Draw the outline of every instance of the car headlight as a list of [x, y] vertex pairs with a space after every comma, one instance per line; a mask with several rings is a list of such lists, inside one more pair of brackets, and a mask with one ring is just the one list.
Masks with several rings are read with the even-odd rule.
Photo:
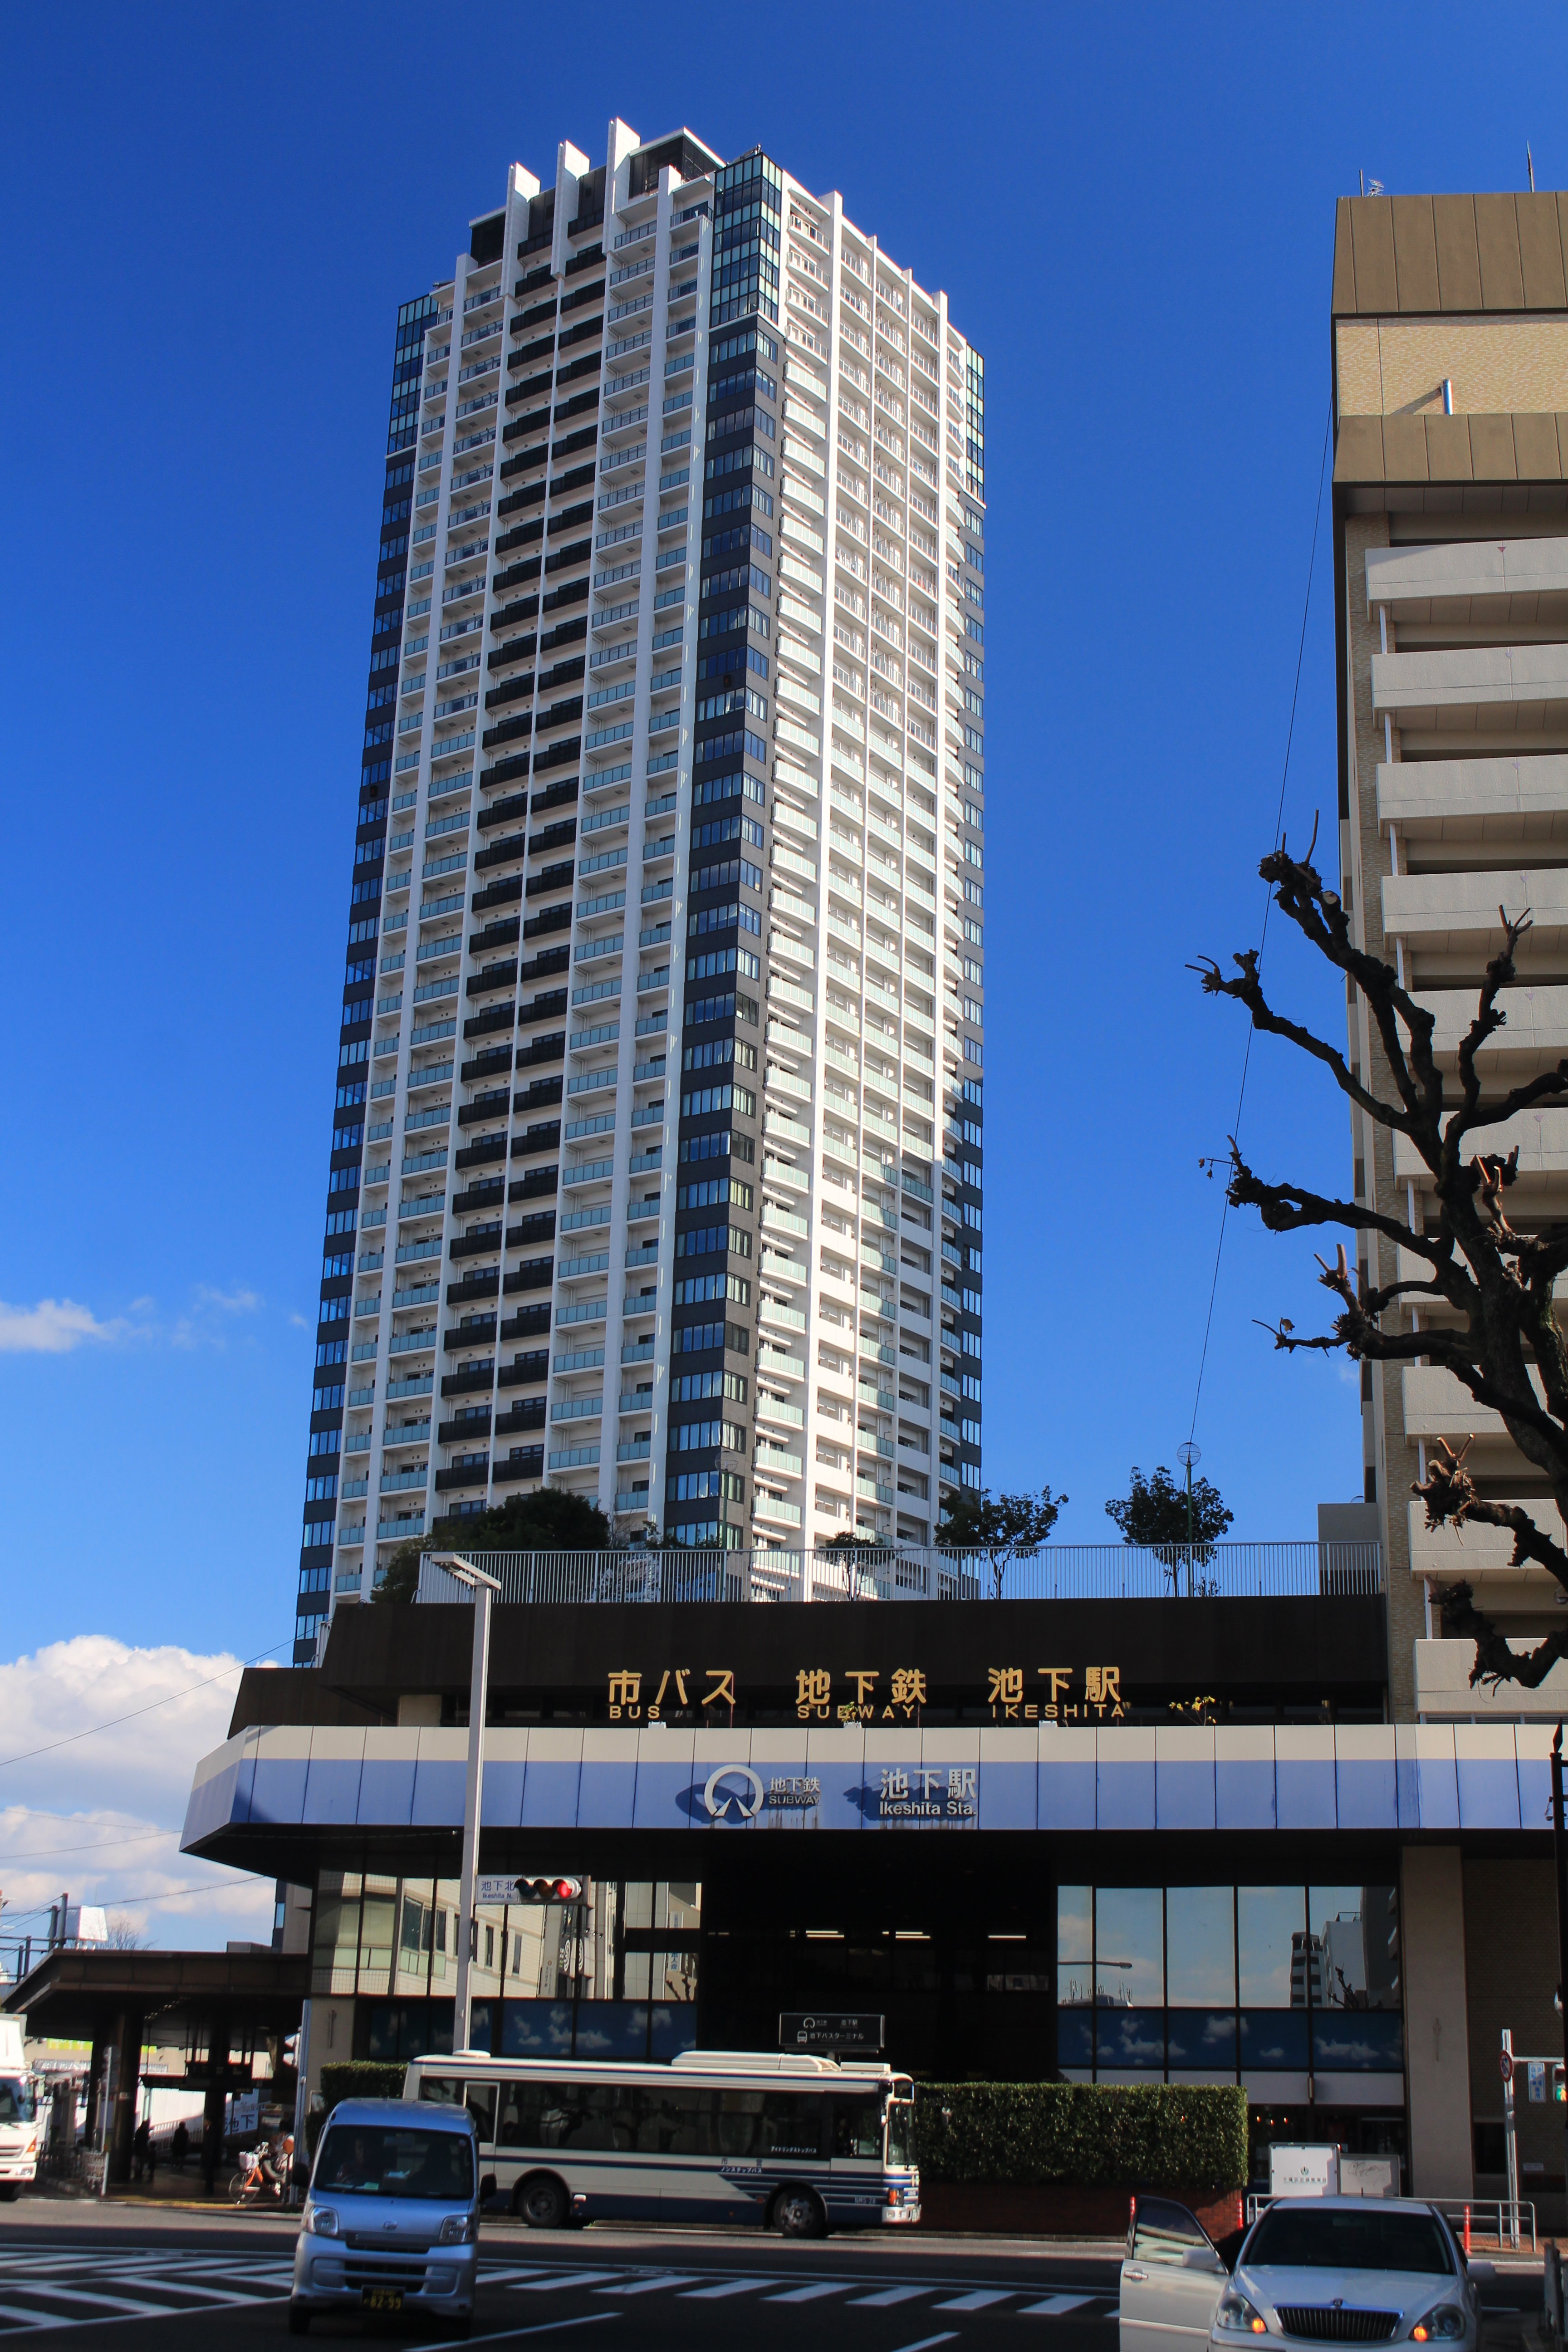
[[437, 2242], [445, 2245], [472, 2242], [477, 2237], [477, 2221], [471, 2213], [447, 2215], [444, 2218], [438, 2230]]
[[1267, 2332], [1265, 2321], [1249, 2301], [1234, 2291], [1227, 2291], [1220, 2299], [1215, 2316], [1215, 2326], [1222, 2331], [1259, 2335]]
[[1429, 2311], [1411, 2330], [1412, 2339], [1420, 2344], [1427, 2341], [1450, 2342], [1461, 2339], [1466, 2332], [1466, 2315], [1458, 2305], [1445, 2303]]
[[326, 2237], [337, 2237], [340, 2231], [339, 2218], [334, 2210], [307, 2203], [302, 2219], [302, 2226], [307, 2232]]

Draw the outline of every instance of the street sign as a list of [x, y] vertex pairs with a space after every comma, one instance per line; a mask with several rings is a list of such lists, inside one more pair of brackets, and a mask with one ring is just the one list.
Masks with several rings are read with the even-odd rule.
[[1527, 2070], [1528, 2099], [1532, 2103], [1544, 2103], [1546, 2098], [1546, 2076], [1547, 2062], [1542, 2059], [1530, 2059], [1526, 2061]]
[[1499, 2058], [1500, 2074], [1505, 2084], [1511, 2084], [1514, 2061], [1512, 2053], [1507, 2049], [1500, 2050]]
[[825, 2054], [859, 2052], [870, 2056], [881, 2053], [885, 2040], [885, 2017], [879, 2013], [781, 2013], [779, 2024], [780, 2050], [801, 2050]]

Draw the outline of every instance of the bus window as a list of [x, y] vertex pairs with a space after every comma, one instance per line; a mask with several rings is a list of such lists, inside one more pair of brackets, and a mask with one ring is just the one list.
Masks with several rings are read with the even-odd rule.
[[912, 2161], [912, 2129], [913, 2102], [902, 2100], [890, 2100], [887, 2111], [887, 2163], [891, 2167], [906, 2167]]
[[749, 2158], [757, 2153], [758, 2134], [761, 2122], [763, 2095], [761, 2091], [721, 2090], [719, 2095], [715, 2153], [725, 2158]]
[[831, 2119], [831, 2154], [834, 2158], [880, 2158], [882, 2150], [881, 2098], [878, 2094], [830, 2097], [828, 2103]]
[[644, 2085], [637, 2091], [637, 2146], [639, 2150], [684, 2155], [705, 2155], [712, 2153], [713, 2118], [717, 2109], [717, 2094], [705, 2089], [665, 2088]]
[[454, 2076], [424, 2075], [420, 2080], [420, 2099], [454, 2107], [465, 2104], [473, 2118], [477, 2134], [481, 2145], [493, 2142], [497, 2089], [493, 2083], [467, 2082]]
[[825, 2116], [824, 2103], [821, 2095], [765, 2092], [758, 2154], [818, 2159], [822, 2157]]

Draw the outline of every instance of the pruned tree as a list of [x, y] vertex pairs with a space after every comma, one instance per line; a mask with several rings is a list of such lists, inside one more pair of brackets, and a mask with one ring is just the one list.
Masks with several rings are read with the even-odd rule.
[[1152, 1549], [1169, 1570], [1194, 1562], [1207, 1563], [1215, 1543], [1235, 1517], [1213, 1483], [1200, 1476], [1193, 1480], [1190, 1492], [1174, 1479], [1167, 1465], [1159, 1465], [1150, 1478], [1135, 1465], [1131, 1470], [1128, 1496], [1106, 1501], [1105, 1511], [1120, 1528], [1125, 1543]]
[[[1457, 1079], [1446, 1079], [1434, 1050], [1435, 1016], [1402, 986], [1395, 968], [1354, 946], [1345, 908], [1310, 863], [1316, 835], [1304, 860], [1279, 849], [1258, 867], [1279, 910], [1364, 999], [1386, 1061], [1394, 1099], [1384, 1099], [1340, 1050], [1272, 1008], [1260, 985], [1256, 950], [1234, 956], [1235, 978], [1209, 959], [1195, 966], [1205, 992], [1241, 1003], [1258, 1031], [1281, 1038], [1325, 1067], [1347, 1099], [1388, 1133], [1405, 1137], [1427, 1169], [1437, 1213], [1435, 1226], [1256, 1175], [1231, 1138], [1230, 1203], [1256, 1208], [1268, 1231], [1286, 1233], [1335, 1226], [1383, 1239], [1421, 1264], [1416, 1276], [1377, 1283], [1338, 1244], [1332, 1263], [1320, 1256], [1321, 1281], [1340, 1304], [1330, 1332], [1303, 1338], [1284, 1317], [1269, 1328], [1279, 1349], [1342, 1350], [1353, 1360], [1401, 1364], [1424, 1359], [1452, 1372], [1479, 1407], [1496, 1412], [1519, 1450], [1546, 1483], [1568, 1528], [1568, 1349], [1552, 1309], [1553, 1283], [1568, 1267], [1568, 1223], [1516, 1232], [1506, 1216], [1505, 1195], [1515, 1181], [1519, 1156], [1478, 1149], [1478, 1139], [1538, 1103], [1568, 1100], [1568, 1058], [1517, 1086], [1488, 1091], [1477, 1057], [1507, 1022], [1499, 998], [1516, 980], [1515, 952], [1531, 917], [1499, 909], [1504, 944], [1487, 965], [1474, 1015], [1458, 1046]], [[1489, 1524], [1511, 1532], [1515, 1567], [1532, 1561], [1547, 1569], [1568, 1595], [1568, 1549], [1520, 1507], [1483, 1498], [1465, 1462], [1470, 1440], [1456, 1452], [1440, 1440], [1415, 1489], [1425, 1500], [1428, 1527]], [[1477, 1644], [1470, 1684], [1539, 1685], [1568, 1648], [1568, 1623], [1520, 1653], [1477, 1605], [1470, 1583], [1458, 1580], [1439, 1594], [1447, 1628]], [[1409, 1308], [1450, 1309], [1456, 1322], [1406, 1321]]]
[[1066, 1495], [1055, 1496], [1047, 1485], [1037, 1496], [1031, 1493], [1005, 1494], [993, 1500], [987, 1488], [977, 1495], [965, 1489], [948, 1498], [936, 1534], [936, 1544], [943, 1549], [988, 1551], [995, 1598], [1002, 1598], [1005, 1570], [1016, 1558], [1026, 1557], [1048, 1539], [1060, 1511], [1069, 1499]]

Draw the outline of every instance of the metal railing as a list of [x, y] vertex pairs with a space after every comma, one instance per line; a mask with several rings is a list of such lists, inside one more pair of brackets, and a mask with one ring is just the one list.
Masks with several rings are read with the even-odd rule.
[[[996, 1551], [908, 1547], [838, 1551], [810, 1549], [495, 1552], [465, 1553], [500, 1580], [503, 1603], [958, 1600], [1135, 1600], [1228, 1598], [1314, 1598], [1377, 1595], [1384, 1588], [1378, 1543], [1300, 1541], [1159, 1546], [1047, 1546], [1018, 1558]], [[417, 1596], [420, 1601], [462, 1601], [472, 1593], [426, 1557], [421, 1562]], [[462, 1549], [457, 1530], [431, 1540], [432, 1550]]]

